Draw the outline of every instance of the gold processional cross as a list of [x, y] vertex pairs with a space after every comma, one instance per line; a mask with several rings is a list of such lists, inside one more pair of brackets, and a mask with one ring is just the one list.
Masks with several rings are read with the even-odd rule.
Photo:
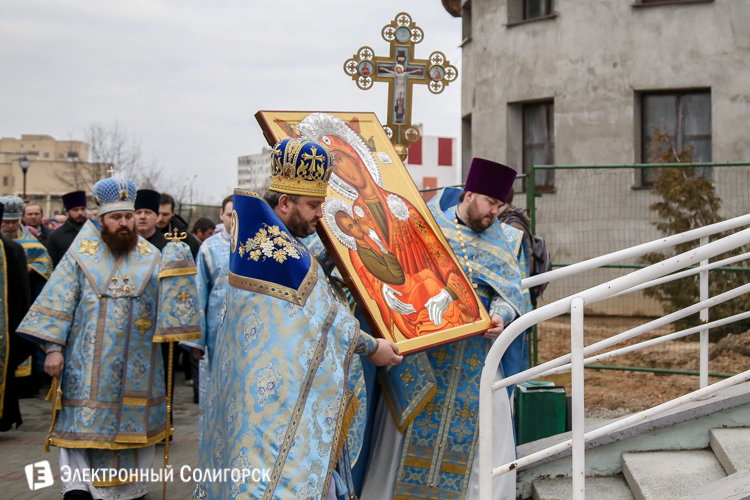
[[[167, 433], [165, 437], [165, 444], [164, 467], [166, 469], [168, 465], [169, 453], [169, 436], [173, 434], [174, 430], [171, 424], [172, 402], [173, 357], [174, 349], [174, 341], [169, 341], [169, 346], [167, 374], [167, 424], [166, 422]], [[187, 233], [178, 231], [176, 227], [173, 233], [166, 233], [165, 237], [169, 242], [177, 243], [187, 238]], [[164, 481], [163, 488], [163, 500], [166, 500], [167, 492], [167, 481]], [[190, 295], [186, 298], [184, 289], [182, 292], [183, 297], [177, 296], [184, 303]]]
[[456, 80], [459, 72], [450, 63], [442, 52], [433, 52], [428, 59], [415, 59], [414, 46], [422, 41], [424, 36], [423, 30], [416, 25], [409, 14], [400, 12], [392, 22], [382, 28], [381, 33], [384, 40], [390, 43], [390, 57], [375, 56], [372, 48], [366, 46], [361, 47], [353, 57], [344, 63], [344, 70], [357, 84], [360, 89], [369, 90], [375, 82], [387, 82], [389, 86], [387, 124], [383, 127], [402, 161], [406, 158], [408, 147], [419, 139], [421, 132], [411, 124], [412, 98], [412, 88], [414, 84], [427, 85], [432, 94], [439, 94], [452, 82]]

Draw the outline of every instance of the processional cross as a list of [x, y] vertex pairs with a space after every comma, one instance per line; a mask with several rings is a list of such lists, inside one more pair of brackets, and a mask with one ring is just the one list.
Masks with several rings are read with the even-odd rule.
[[[172, 402], [173, 357], [174, 349], [174, 341], [169, 341], [167, 388], [167, 422], [166, 426], [167, 432], [165, 436], [165, 444], [164, 469], [166, 470], [168, 466], [169, 452], [169, 439], [174, 430], [171, 424]], [[166, 233], [164, 238], [171, 242], [176, 243], [187, 238], [187, 232], [180, 232], [176, 227], [173, 233]], [[167, 492], [167, 482], [165, 478], [163, 486], [163, 500], [166, 500]], [[176, 296], [184, 303], [189, 296], [185, 297], [186, 293], [183, 289], [181, 296]]]
[[433, 52], [428, 59], [415, 59], [414, 46], [423, 40], [424, 34], [422, 29], [415, 24], [409, 14], [403, 12], [398, 14], [394, 20], [382, 28], [381, 35], [385, 41], [390, 42], [390, 53], [388, 57], [374, 55], [373, 49], [367, 46], [361, 47], [353, 57], [344, 63], [344, 70], [357, 84], [360, 89], [365, 90], [372, 88], [373, 82], [387, 82], [389, 86], [387, 124], [383, 127], [402, 160], [406, 158], [407, 148], [421, 137], [419, 130], [411, 125], [412, 97], [412, 89], [415, 84], [426, 85], [433, 94], [439, 94], [452, 82], [456, 80], [459, 72], [450, 63], [442, 52]]

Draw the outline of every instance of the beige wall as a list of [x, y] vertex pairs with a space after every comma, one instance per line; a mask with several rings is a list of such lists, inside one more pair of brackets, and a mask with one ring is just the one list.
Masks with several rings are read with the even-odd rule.
[[[557, 18], [508, 27], [508, 0], [473, 0], [471, 40], [463, 45], [462, 90], [462, 112], [472, 117], [472, 155], [501, 160], [520, 170], [521, 148], [520, 119], [512, 104], [544, 99], [555, 99], [555, 164], [630, 164], [640, 161], [639, 91], [710, 88], [712, 105], [712, 153], [714, 162], [750, 161], [750, 0], [727, 0], [634, 8], [634, 0], [583, 0], [557, 2]], [[649, 223], [655, 220], [648, 207], [656, 198], [647, 191], [632, 189], [635, 177], [632, 169], [610, 171], [598, 181], [588, 184], [580, 172], [557, 172], [556, 192], [538, 199], [539, 216], [537, 229], [547, 240], [555, 262], [574, 262], [629, 246], [660, 236]], [[713, 171], [718, 193], [725, 199], [724, 217], [750, 212], [750, 173], [745, 167], [731, 171], [726, 168]], [[654, 303], [643, 299], [637, 305], [624, 301], [599, 306], [599, 311], [617, 314], [658, 314], [662, 309]], [[601, 271], [572, 286], [589, 286], [623, 273], [619, 271]], [[572, 292], [570, 286], [552, 285], [545, 297], [550, 300]], [[591, 218], [572, 220], [564, 215], [571, 207], [584, 208]], [[606, 197], [588, 196], [600, 185], [606, 185]]]
[[79, 162], [86, 162], [88, 158], [88, 144], [81, 141], [57, 141], [48, 135], [22, 135], [21, 139], [9, 138], [0, 138], [0, 195], [23, 195], [23, 173], [18, 160], [25, 156], [31, 161], [27, 174], [27, 195], [42, 205], [46, 216], [63, 210], [60, 195], [72, 191], [73, 187], [60, 180], [60, 176], [65, 176], [70, 170], [72, 163], [69, 159], [69, 153], [76, 153]]

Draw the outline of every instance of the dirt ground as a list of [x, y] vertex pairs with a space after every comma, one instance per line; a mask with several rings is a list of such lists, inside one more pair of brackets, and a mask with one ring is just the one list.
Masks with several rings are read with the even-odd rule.
[[[683, 375], [669, 375], [630, 371], [586, 369], [585, 374], [585, 401], [587, 417], [614, 418], [650, 408], [698, 389], [699, 381], [697, 376]], [[661, 368], [698, 371], [699, 366], [699, 348], [698, 337], [694, 334], [689, 341], [676, 340], [602, 361], [601, 365]], [[743, 334], [729, 336], [717, 343], [712, 343], [709, 352], [709, 372], [735, 374], [750, 369], [750, 331]], [[561, 317], [540, 324], [538, 329], [539, 363], [549, 361], [570, 352], [570, 326], [569, 317]], [[585, 316], [585, 344], [589, 345], [645, 323], [650, 320], [641, 318]], [[634, 340], [618, 344], [604, 352], [653, 338], [673, 331], [671, 327], [664, 327]], [[708, 383], [714, 383], [723, 379], [711, 377]], [[566, 386], [567, 394], [572, 393], [569, 382]]]

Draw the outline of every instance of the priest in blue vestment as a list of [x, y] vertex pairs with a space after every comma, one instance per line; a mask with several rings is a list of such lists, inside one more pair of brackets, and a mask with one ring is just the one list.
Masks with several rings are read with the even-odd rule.
[[180, 343], [193, 351], [191, 355], [199, 359], [199, 380], [193, 382], [198, 384], [199, 404], [199, 441], [202, 441], [205, 429], [206, 389], [210, 379], [210, 360], [214, 354], [216, 338], [220, 324], [221, 312], [228, 285], [230, 246], [230, 232], [232, 227], [233, 197], [232, 194], [223, 200], [219, 216], [224, 224], [220, 231], [207, 239], [201, 244], [196, 261], [197, 274], [196, 280], [201, 321], [201, 338]]
[[[478, 468], [474, 458], [477, 451], [480, 377], [489, 348], [504, 327], [531, 309], [528, 291], [521, 288], [521, 279], [527, 277], [528, 250], [521, 231], [497, 221], [499, 209], [508, 197], [516, 176], [515, 170], [495, 162], [474, 158], [464, 189], [445, 188], [427, 204], [496, 326], [484, 334], [435, 347], [406, 357], [401, 365], [381, 371], [380, 378], [387, 405], [381, 401], [378, 410], [377, 437], [362, 496], [368, 499], [478, 499]], [[495, 412], [493, 452], [495, 466], [515, 458], [515, 445], [508, 391], [498, 391], [494, 397]], [[502, 358], [499, 377], [507, 377], [528, 368], [528, 347], [525, 334], [517, 338]], [[494, 500], [515, 500], [515, 473], [495, 478], [493, 485]], [[410, 370], [409, 384], [401, 375]]]
[[[92, 192], [99, 211], [100, 230], [90, 221], [85, 223], [19, 327], [18, 332], [46, 342], [45, 371], [59, 381], [53, 405], [53, 424], [45, 448], [50, 444], [60, 447], [61, 472], [67, 469], [72, 474], [62, 475], [64, 499], [125, 500], [144, 497], [148, 490], [148, 483], [142, 475], [133, 477], [128, 472], [151, 469], [154, 462], [154, 444], [171, 434], [167, 426], [165, 376], [159, 343], [193, 339], [201, 336], [195, 286], [195, 266], [189, 248], [183, 243], [171, 243], [161, 252], [137, 234], [134, 221], [135, 184], [128, 179], [113, 177], [96, 182]], [[83, 473], [87, 468], [103, 472], [97, 476]], [[116, 477], [103, 471], [111, 469], [117, 471]]]
[[[50, 277], [53, 267], [51, 259], [46, 248], [21, 222], [24, 203], [20, 196], [1, 196], [0, 201], [5, 207], [1, 227], [3, 236], [20, 244], [23, 248], [26, 258], [31, 295], [31, 301], [35, 300]], [[19, 397], [34, 397], [43, 383], [44, 359], [45, 354], [40, 345], [36, 347], [32, 356], [30, 356], [16, 369], [15, 374]]]
[[[286, 139], [275, 146], [272, 155], [271, 188], [263, 197], [247, 191], [235, 190], [230, 244], [229, 283], [220, 319], [208, 390], [207, 429], [200, 448], [199, 469], [241, 471], [227, 480], [206, 477], [196, 483], [194, 498], [313, 499], [336, 498], [337, 484], [341, 484], [334, 470], [349, 426], [357, 410], [357, 400], [347, 382], [354, 354], [366, 354], [375, 365], [394, 365], [402, 360], [394, 343], [362, 333], [344, 298], [327, 278], [320, 264], [299, 240], [313, 233], [321, 216], [333, 157], [325, 145], [300, 139]], [[268, 476], [255, 477], [241, 472], [268, 469]]]

